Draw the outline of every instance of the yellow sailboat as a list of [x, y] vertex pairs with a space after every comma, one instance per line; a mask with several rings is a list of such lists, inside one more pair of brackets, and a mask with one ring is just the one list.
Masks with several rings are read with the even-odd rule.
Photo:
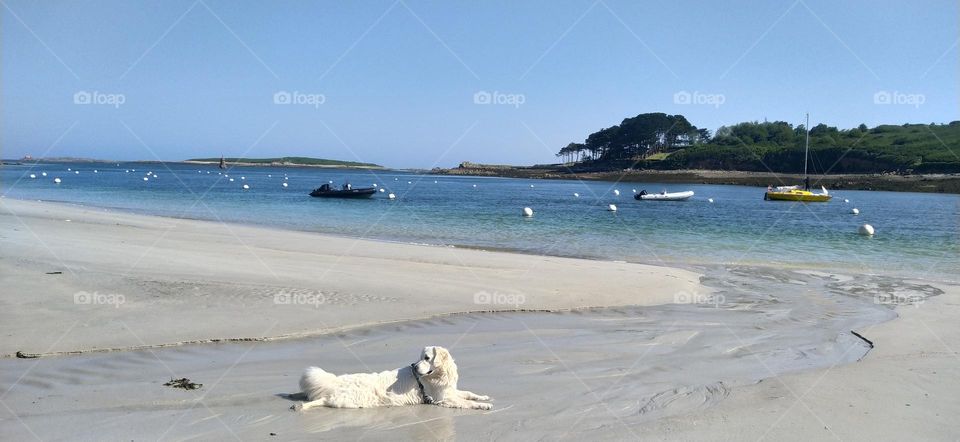
[[809, 146], [809, 115], [807, 114], [805, 127], [806, 131], [804, 167], [804, 188], [799, 190], [798, 186], [778, 187], [779, 188], [768, 187], [763, 200], [786, 201], [815, 202], [828, 202], [832, 197], [828, 192], [825, 187], [821, 186], [822, 193], [814, 193], [809, 190], [809, 177], [807, 173]]
[[827, 193], [825, 188], [823, 188], [823, 193], [814, 193], [808, 190], [796, 189], [781, 191], [775, 190], [767, 191], [765, 194], [765, 200], [798, 201], [805, 202], [825, 202], [830, 200], [833, 197]]

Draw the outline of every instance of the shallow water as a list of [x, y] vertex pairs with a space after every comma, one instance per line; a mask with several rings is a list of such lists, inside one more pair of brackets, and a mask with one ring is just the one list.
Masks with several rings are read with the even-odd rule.
[[[470, 314], [361, 328], [334, 335], [275, 342], [185, 346], [173, 348], [27, 360], [0, 359], [0, 387], [13, 387], [5, 399], [27, 426], [8, 418], [0, 423], [5, 435], [29, 437], [24, 428], [33, 428], [41, 439], [85, 437], [124, 439], [146, 434], [176, 439], [221, 438], [230, 433], [245, 439], [261, 439], [273, 432], [284, 438], [379, 439], [606, 439], [639, 438], [646, 422], [662, 417], [693, 413], [721, 402], [732, 389], [794, 371], [829, 367], [858, 360], [869, 351], [869, 345], [849, 331], [856, 329], [869, 339], [871, 326], [896, 316], [892, 308], [900, 298], [919, 308], [940, 290], [923, 284], [889, 278], [877, 284], [871, 276], [739, 267], [706, 267], [704, 282], [715, 289], [710, 295], [689, 293], [685, 304], [580, 310], [566, 313], [522, 313]], [[302, 368], [315, 364], [335, 373], [376, 371], [400, 367], [413, 361], [424, 344], [450, 347], [460, 367], [460, 387], [496, 398], [493, 412], [459, 411], [426, 406], [360, 410], [317, 409], [301, 414], [288, 411]], [[185, 376], [205, 387], [190, 393], [161, 386], [166, 380]]]
[[[7, 197], [71, 202], [150, 214], [247, 223], [393, 241], [503, 249], [542, 254], [666, 264], [774, 264], [798, 267], [896, 273], [917, 278], [950, 275], [960, 268], [960, 195], [854, 191], [836, 191], [833, 202], [818, 204], [762, 201], [763, 188], [736, 186], [561, 181], [417, 175], [402, 172], [304, 168], [234, 167], [223, 177], [215, 166], [152, 163], [76, 163], [1, 167], [0, 190]], [[353, 201], [309, 198], [308, 191], [330, 180], [364, 187], [375, 183], [388, 190], [371, 200]], [[632, 199], [632, 190], [658, 191], [665, 188], [671, 191], [693, 189], [697, 195], [688, 202], [639, 202]], [[878, 231], [872, 239], [856, 235], [858, 225], [870, 222]], [[521, 209], [528, 206], [536, 212], [533, 218], [520, 217]], [[607, 204], [617, 204], [617, 213], [606, 211]], [[142, 179], [148, 171], [157, 174], [146, 182]], [[848, 213], [854, 206], [860, 210], [859, 217]], [[390, 191], [398, 196], [393, 202], [385, 197]], [[54, 177], [61, 177], [62, 184], [53, 184]]]

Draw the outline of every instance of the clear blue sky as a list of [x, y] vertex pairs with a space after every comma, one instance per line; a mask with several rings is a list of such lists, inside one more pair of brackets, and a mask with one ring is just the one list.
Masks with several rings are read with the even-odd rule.
[[[452, 166], [463, 160], [521, 164], [555, 161], [554, 153], [561, 147], [630, 116], [647, 112], [683, 113], [694, 125], [711, 129], [745, 120], [785, 120], [797, 125], [809, 110], [812, 122], [840, 126], [943, 122], [960, 119], [958, 100], [958, 5], [956, 1], [840, 2], [829, 0], [728, 2], [542, 1], [359, 1], [355, 2], [176, 0], [152, 1], [62, 1], [2, 0], [2, 157], [47, 156], [176, 160], [200, 156], [309, 156], [373, 162], [395, 167]], [[474, 104], [477, 91], [511, 94], [523, 104]], [[321, 105], [273, 103], [277, 91], [300, 92], [302, 100], [323, 96]], [[922, 94], [922, 104], [875, 104], [874, 94], [886, 91], [905, 102]], [[75, 93], [98, 92], [100, 101], [123, 100], [122, 104], [74, 104]], [[675, 93], [697, 92], [692, 104], [675, 103]], [[710, 94], [723, 100], [719, 106], [708, 104]]]

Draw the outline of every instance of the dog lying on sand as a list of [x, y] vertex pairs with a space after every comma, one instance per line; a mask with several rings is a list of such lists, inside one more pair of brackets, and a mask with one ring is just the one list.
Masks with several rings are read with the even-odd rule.
[[298, 411], [319, 407], [344, 408], [361, 408], [429, 404], [452, 408], [463, 408], [487, 410], [492, 408], [489, 397], [457, 389], [458, 375], [457, 367], [449, 351], [442, 347], [430, 346], [423, 349], [418, 361], [408, 366], [378, 373], [366, 373], [335, 375], [317, 367], [308, 367], [300, 380], [300, 387], [307, 400], [292, 407]]

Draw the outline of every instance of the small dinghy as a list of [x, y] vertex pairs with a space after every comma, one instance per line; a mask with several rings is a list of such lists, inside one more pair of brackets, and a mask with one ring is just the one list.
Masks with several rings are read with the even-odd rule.
[[665, 191], [654, 194], [649, 194], [644, 190], [642, 190], [633, 197], [637, 200], [646, 200], [669, 201], [684, 201], [695, 195], [693, 191], [673, 192], [669, 193]]
[[376, 188], [372, 187], [364, 188], [354, 188], [349, 184], [344, 184], [341, 189], [337, 189], [329, 184], [324, 184], [320, 187], [313, 190], [309, 195], [313, 197], [340, 198], [368, 198], [376, 193]]

